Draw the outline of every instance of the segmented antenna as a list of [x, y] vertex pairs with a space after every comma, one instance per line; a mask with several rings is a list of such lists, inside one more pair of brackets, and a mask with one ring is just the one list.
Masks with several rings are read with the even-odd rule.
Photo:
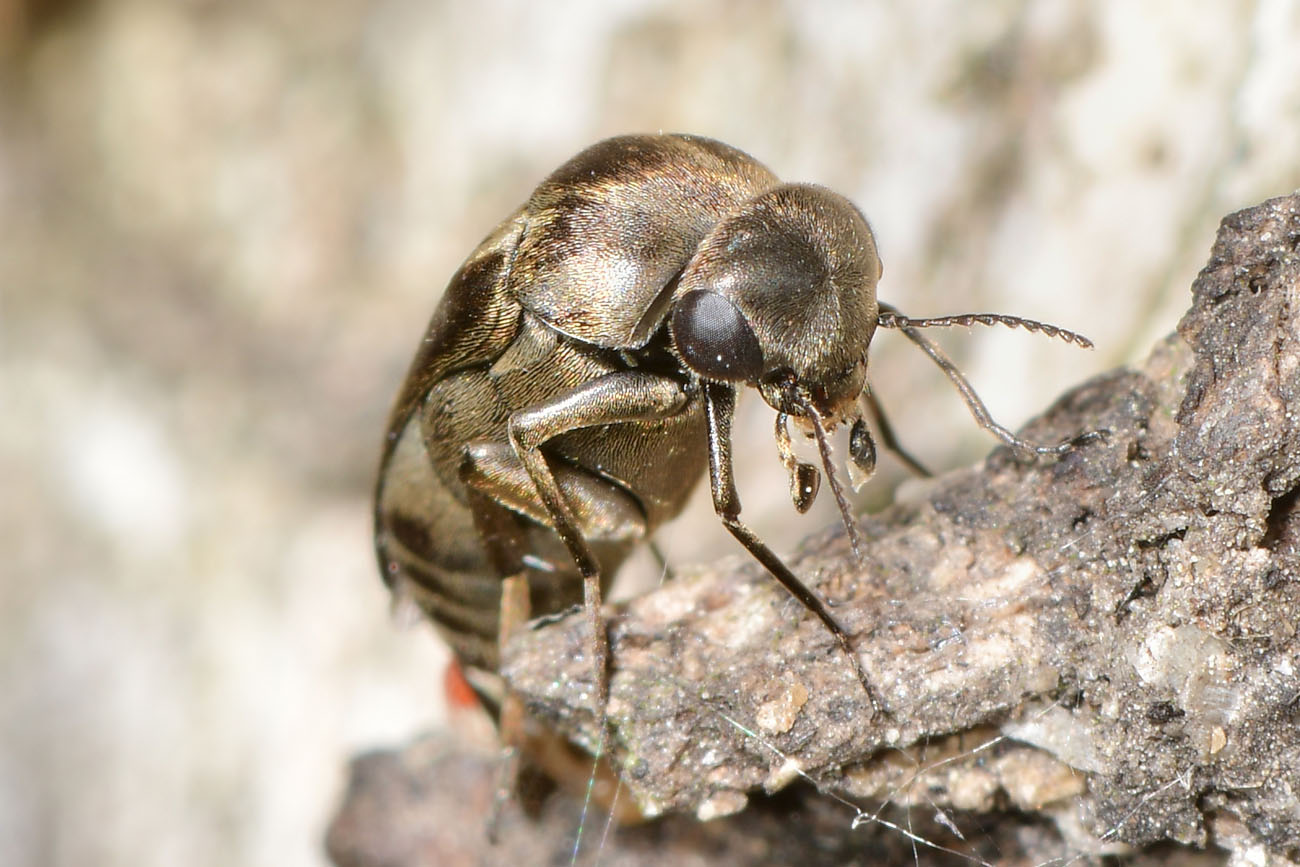
[[810, 403], [804, 402], [804, 408], [813, 426], [825, 474], [833, 494], [849, 539], [853, 553], [859, 562], [864, 562], [865, 543], [846, 496], [834, 470], [834, 462], [826, 430], [820, 415]]
[[1012, 448], [1043, 455], [1061, 455], [1084, 443], [1108, 437], [1107, 431], [1090, 431], [1056, 445], [1047, 445], [1020, 438], [994, 420], [987, 408], [958, 368], [942, 351], [938, 345], [921, 334], [917, 329], [933, 325], [938, 326], [981, 324], [1001, 324], [1036, 331], [1074, 343], [1085, 348], [1090, 348], [1094, 345], [1081, 335], [1047, 324], [1012, 316], [996, 314], [972, 314], [924, 319], [912, 319], [903, 315], [891, 306], [880, 304], [877, 322], [884, 327], [897, 328], [932, 359], [944, 372], [962, 396], [978, 425]]
[[1012, 328], [1022, 327], [1031, 332], [1040, 333], [1052, 338], [1057, 338], [1084, 348], [1093, 348], [1094, 344], [1087, 338], [1077, 333], [1046, 323], [1014, 316], [991, 313], [973, 313], [927, 318], [910, 318], [896, 311], [882, 306], [878, 314], [878, 326], [897, 329], [910, 328], [941, 327], [983, 325], [1002, 325]]

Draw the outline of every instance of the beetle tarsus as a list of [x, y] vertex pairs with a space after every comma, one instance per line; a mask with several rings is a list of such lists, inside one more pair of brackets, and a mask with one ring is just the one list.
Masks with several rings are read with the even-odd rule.
[[1098, 429], [1081, 434], [1069, 440], [1068, 443], [1073, 449], [1095, 441], [1105, 442], [1109, 441], [1112, 431], [1108, 429]]
[[609, 689], [609, 657], [608, 638], [605, 621], [601, 611], [600, 579], [598, 574], [584, 575], [584, 606], [590, 631], [589, 650], [592, 655], [595, 693], [594, 706], [598, 735], [595, 758], [600, 759], [608, 755], [610, 742], [610, 725], [608, 717]]

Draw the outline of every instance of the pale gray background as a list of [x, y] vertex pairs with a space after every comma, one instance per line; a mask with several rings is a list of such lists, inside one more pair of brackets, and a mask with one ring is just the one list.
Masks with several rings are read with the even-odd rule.
[[[1300, 9], [1295, 2], [693, 2], [488, 3], [133, 0], [55, 4], [0, 0], [0, 544], [0, 863], [7, 865], [319, 865], [320, 837], [351, 750], [397, 742], [440, 724], [443, 651], [424, 627], [394, 623], [369, 550], [368, 493], [384, 414], [444, 281], [479, 239], [561, 160], [604, 135], [630, 131], [692, 131], [747, 149], [786, 178], [821, 182], [852, 196], [874, 222], [886, 267], [880, 294], [913, 315], [987, 309], [1047, 319], [1092, 336], [1092, 354], [1019, 333], [983, 331], [944, 337], [1002, 421], [1015, 427], [1070, 383], [1138, 357], [1177, 321], [1222, 214], [1300, 185]], [[976, 459], [991, 446], [931, 364], [888, 334], [873, 353], [874, 381], [908, 445], [938, 469]], [[742, 415], [742, 491], [751, 521], [783, 549], [834, 515], [793, 521], [770, 435], [771, 413], [752, 400]], [[664, 543], [679, 561], [735, 551], [702, 502]], [[882, 455], [882, 477], [859, 502], [882, 501], [902, 474]]]

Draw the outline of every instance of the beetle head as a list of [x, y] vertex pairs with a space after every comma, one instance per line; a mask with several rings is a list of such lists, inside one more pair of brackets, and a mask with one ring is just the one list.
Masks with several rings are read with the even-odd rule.
[[[868, 347], [878, 322], [876, 288], [882, 270], [871, 230], [858, 209], [844, 197], [819, 186], [785, 184], [754, 197], [713, 227], [681, 274], [675, 293], [670, 325], [674, 345], [684, 364], [703, 379], [755, 387], [778, 413], [779, 431], [789, 416], [817, 439], [823, 465], [855, 551], [861, 551], [861, 540], [848, 503], [833, 471], [827, 430], [842, 421], [851, 421], [850, 463], [860, 476], [869, 475], [875, 463], [874, 448], [860, 414], [858, 399], [866, 385]], [[816, 496], [815, 467], [795, 461], [778, 433], [778, 446], [791, 472], [795, 507], [804, 511]]]
[[755, 197], [714, 226], [686, 267], [676, 289], [671, 324], [674, 343], [686, 366], [705, 379], [755, 386], [774, 409], [806, 422], [814, 414], [833, 423], [857, 415], [856, 402], [866, 383], [867, 349], [877, 323], [876, 287], [881, 271], [873, 234], [858, 209], [845, 198], [823, 187], [785, 183]]

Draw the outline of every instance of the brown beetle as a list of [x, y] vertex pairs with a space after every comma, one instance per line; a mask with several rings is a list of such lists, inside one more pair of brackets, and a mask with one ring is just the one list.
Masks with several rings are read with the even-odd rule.
[[604, 584], [634, 547], [680, 511], [706, 468], [716, 512], [727, 529], [832, 633], [850, 660], [876, 712], [881, 708], [844, 631], [826, 607], [740, 519], [730, 436], [737, 391], [753, 386], [777, 412], [777, 440], [797, 509], [806, 510], [816, 494], [819, 471], [793, 457], [786, 423], [792, 418], [817, 439], [824, 467], [857, 550], [858, 532], [831, 466], [827, 432], [848, 422], [851, 471], [864, 478], [875, 468], [875, 449], [863, 412], [875, 415], [886, 446], [898, 448], [867, 391], [868, 347], [877, 326], [900, 329], [932, 357], [959, 388], [979, 423], [1015, 449], [1058, 455], [1081, 439], [1048, 447], [1020, 439], [994, 423], [965, 379], [918, 327], [993, 322], [1022, 326], [1088, 346], [1085, 338], [1038, 322], [987, 313], [915, 321], [876, 301], [881, 268], [872, 231], [857, 207], [822, 186], [783, 183], [750, 156], [717, 141], [685, 135], [642, 135], [611, 138], [582, 151], [541, 183], [524, 205], [492, 231], [453, 277], [433, 317], [390, 418], [376, 493], [376, 545], [382, 572], [393, 591], [411, 596], [437, 624], [483, 695], [500, 702], [499, 684], [492, 684], [500, 639], [530, 615], [586, 604], [599, 715], [607, 699], [607, 639], [599, 608]]

